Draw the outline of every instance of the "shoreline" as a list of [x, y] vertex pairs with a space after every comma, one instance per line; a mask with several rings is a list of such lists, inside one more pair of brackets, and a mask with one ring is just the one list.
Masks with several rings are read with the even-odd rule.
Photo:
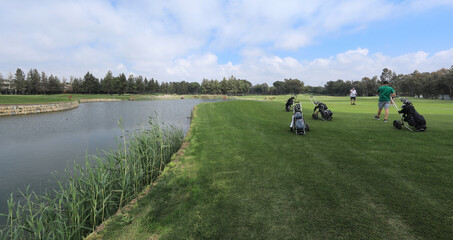
[[196, 117], [197, 106], [194, 106], [191, 114], [190, 121], [191, 121], [189, 129], [186, 134], [181, 144], [181, 146], [176, 153], [173, 154], [169, 163], [165, 168], [163, 172], [154, 183], [151, 184], [144, 188], [137, 196], [137, 197], [128, 202], [123, 208], [122, 211], [118, 211], [113, 215], [103, 222], [96, 227], [94, 231], [87, 235], [84, 239], [89, 240], [99, 239], [99, 237], [103, 238], [99, 235], [104, 231], [105, 227], [115, 219], [124, 215], [127, 215], [132, 208], [137, 205], [137, 202], [144, 197], [150, 192], [152, 188], [159, 184], [159, 180], [166, 171], [170, 168], [175, 167], [179, 167], [178, 163], [180, 163], [180, 159], [184, 156], [186, 148], [190, 145], [190, 140], [192, 133], [193, 124], [192, 123], [193, 118]]
[[43, 104], [16, 104], [0, 105], [0, 116], [9, 116], [24, 115], [41, 113], [45, 113], [61, 111], [70, 110], [79, 107], [79, 101], [72, 101], [70, 102], [51, 103]]
[[79, 107], [79, 104], [85, 103], [100, 102], [109, 102], [132, 101], [141, 101], [164, 100], [189, 99], [237, 99], [234, 97], [223, 95], [160, 95], [156, 96], [131, 96], [129, 100], [121, 99], [96, 98], [90, 99], [79, 99], [76, 101], [61, 102], [53, 103], [46, 103], [32, 104], [34, 103], [26, 104], [28, 103], [20, 104], [0, 104], [0, 117], [6, 116], [29, 115], [27, 114], [45, 113], [61, 111], [70, 110]]
[[9, 116], [24, 115], [41, 113], [45, 113], [61, 111], [70, 110], [76, 108], [78, 108], [81, 103], [100, 102], [113, 102], [124, 101], [120, 99], [81, 99], [74, 101], [51, 103], [29, 104], [0, 104], [0, 116]]

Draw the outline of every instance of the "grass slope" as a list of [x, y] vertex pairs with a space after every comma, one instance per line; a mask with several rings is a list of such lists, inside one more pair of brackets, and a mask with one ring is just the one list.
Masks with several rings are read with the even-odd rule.
[[392, 108], [388, 123], [372, 119], [377, 109], [377, 98], [359, 98], [356, 106], [349, 105], [349, 99], [345, 97], [319, 97], [334, 113], [332, 122], [316, 121], [310, 118], [312, 107], [306, 96], [298, 96], [302, 100], [305, 117], [311, 129], [306, 136], [298, 136], [288, 130], [292, 113], [284, 112], [284, 99], [277, 99], [272, 102], [236, 101], [199, 104], [188, 140], [190, 144], [182, 157], [168, 168], [160, 181], [130, 212], [134, 219], [131, 224], [124, 224], [119, 217], [110, 222], [104, 232], [103, 239], [330, 239], [449, 239], [453, 234], [453, 163], [451, 155], [453, 130], [453, 103], [444, 101], [416, 100], [414, 104], [417, 110], [424, 115], [428, 123], [427, 132], [419, 133], [393, 129], [391, 121], [399, 117]]

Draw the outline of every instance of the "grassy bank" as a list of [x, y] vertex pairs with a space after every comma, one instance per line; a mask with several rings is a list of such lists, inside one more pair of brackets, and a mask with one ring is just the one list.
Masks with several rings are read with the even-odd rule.
[[[173, 154], [180, 148], [183, 135], [182, 131], [169, 126], [163, 128], [157, 119], [150, 119], [150, 127], [124, 135], [117, 140], [117, 148], [105, 152], [105, 157], [101, 158], [94, 156], [86, 159], [85, 164], [75, 164], [67, 168], [64, 174], [58, 174], [55, 179], [59, 187], [42, 194], [38, 194], [22, 189], [21, 196], [12, 196], [8, 202], [7, 225], [0, 228], [0, 239], [81, 239], [97, 227], [101, 223], [117, 212], [121, 212], [123, 207], [147, 187], [151, 185], [164, 169]], [[126, 223], [132, 219], [125, 215], [123, 219]], [[123, 123], [119, 122], [121, 128]]]
[[[284, 110], [285, 100], [263, 102], [247, 101], [217, 102], [219, 103], [199, 104], [184, 155], [171, 163], [158, 183], [129, 213], [135, 220], [125, 225], [119, 217], [110, 222], [102, 233], [104, 239], [341, 239], [450, 239], [453, 234], [453, 162], [451, 156], [453, 129], [453, 103], [445, 101], [415, 100], [416, 109], [425, 116], [428, 123], [427, 132], [419, 133], [393, 129], [391, 121], [386, 123], [372, 119], [377, 109], [377, 98], [359, 98], [356, 106], [351, 106], [347, 97], [319, 97], [334, 113], [332, 122], [316, 121], [309, 118], [313, 107], [306, 97], [301, 97], [306, 120], [310, 123], [310, 132], [304, 136], [298, 136], [288, 130], [291, 114]], [[390, 121], [399, 118], [395, 110], [391, 109]]]

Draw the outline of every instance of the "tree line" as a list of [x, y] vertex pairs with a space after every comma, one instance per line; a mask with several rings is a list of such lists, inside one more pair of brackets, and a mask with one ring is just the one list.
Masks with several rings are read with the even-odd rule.
[[35, 69], [31, 69], [26, 75], [19, 67], [14, 76], [10, 74], [8, 78], [8, 85], [2, 75], [0, 74], [0, 84], [1, 93], [6, 94], [49, 94], [62, 93], [64, 84], [65, 84], [66, 80], [65, 78], [62, 82], [58, 77], [53, 75], [47, 76], [44, 72], [40, 73]]
[[317, 91], [322, 94], [337, 96], [343, 96], [349, 94], [349, 90], [354, 86], [359, 96], [372, 96], [376, 95], [376, 89], [380, 86], [383, 81], [388, 81], [390, 84], [400, 96], [420, 97], [427, 98], [436, 98], [440, 95], [444, 95], [453, 96], [453, 65], [450, 69], [443, 68], [434, 72], [424, 72], [422, 73], [416, 70], [409, 74], [399, 74], [387, 68], [384, 68], [380, 76], [364, 77], [359, 81], [344, 81], [340, 79], [335, 81], [330, 81], [325, 84], [324, 89], [308, 89], [306, 90]]
[[159, 82], [153, 78], [149, 79], [145, 77], [130, 75], [127, 78], [124, 72], [115, 77], [110, 70], [101, 80], [88, 72], [81, 78], [71, 77], [68, 82], [66, 78], [61, 79], [53, 75], [47, 76], [45, 72], [40, 73], [35, 69], [30, 69], [26, 75], [19, 67], [14, 75], [10, 74], [8, 78], [9, 85], [5, 85], [5, 80], [0, 73], [0, 89], [2, 94], [45, 94], [68, 93], [99, 94], [182, 94], [208, 94], [241, 95], [249, 94], [268, 95], [295, 94], [308, 93], [318, 95], [324, 95], [343, 96], [348, 95], [351, 88], [355, 87], [359, 96], [376, 96], [376, 90], [385, 79], [402, 96], [406, 96], [430, 98], [436, 98], [440, 95], [453, 96], [453, 65], [450, 69], [443, 68], [434, 72], [420, 72], [416, 70], [409, 74], [399, 74], [385, 67], [380, 76], [364, 77], [359, 81], [350, 80], [346, 81], [339, 79], [335, 81], [329, 81], [323, 86], [304, 86], [304, 82], [297, 79], [285, 79], [281, 81], [276, 81], [270, 86], [266, 83], [253, 85], [245, 79], [238, 79], [233, 76], [220, 80], [210, 79], [203, 79], [201, 83], [195, 82]]
[[[244, 79], [238, 79], [233, 76], [220, 80], [210, 79], [203, 79], [201, 84], [197, 82], [159, 82], [153, 78], [149, 79], [140, 76], [129, 75], [127, 78], [124, 72], [115, 77], [110, 70], [101, 80], [88, 71], [82, 78], [77, 78], [71, 77], [69, 81], [62, 79], [62, 81], [57, 77], [53, 75], [48, 76], [43, 72], [39, 73], [37, 69], [31, 69], [26, 75], [19, 67], [15, 74], [8, 77], [10, 84], [8, 87], [2, 86], [2, 93], [27, 95], [36, 94], [74, 93], [89, 94], [161, 94], [216, 94], [229, 95], [262, 94], [296, 94], [303, 93], [304, 85], [302, 81], [295, 79], [289, 79], [274, 82], [274, 86], [268, 89], [267, 84], [254, 86], [248, 81]], [[0, 80], [3, 80], [1, 76], [0, 74]]]

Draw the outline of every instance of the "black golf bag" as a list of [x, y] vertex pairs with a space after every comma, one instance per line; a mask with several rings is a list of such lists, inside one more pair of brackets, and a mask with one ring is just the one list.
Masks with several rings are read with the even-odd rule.
[[303, 135], [307, 132], [309, 131], [309, 127], [308, 123], [306, 123], [303, 117], [303, 114], [300, 102], [295, 102], [293, 108], [293, 112], [292, 121], [290, 125], [290, 129], [291, 131], [295, 131], [295, 133], [299, 135]]
[[333, 114], [324, 103], [318, 102], [314, 97], [310, 97], [310, 99], [312, 103], [314, 106], [313, 115], [312, 113], [312, 118], [317, 120], [318, 119], [329, 121], [332, 120], [332, 116]]
[[393, 123], [395, 127], [395, 128], [400, 129], [404, 124], [404, 122], [407, 122], [409, 126], [415, 127], [414, 128], [418, 131], [425, 131], [426, 129], [426, 123], [425, 119], [422, 115], [417, 112], [412, 104], [408, 99], [402, 98], [401, 100], [403, 103], [401, 110], [398, 111], [402, 117], [401, 122], [396, 120]]
[[286, 103], [286, 108], [285, 106], [286, 111], [289, 111], [287, 112], [291, 111], [291, 108], [293, 104], [294, 97], [292, 97], [288, 99]]

